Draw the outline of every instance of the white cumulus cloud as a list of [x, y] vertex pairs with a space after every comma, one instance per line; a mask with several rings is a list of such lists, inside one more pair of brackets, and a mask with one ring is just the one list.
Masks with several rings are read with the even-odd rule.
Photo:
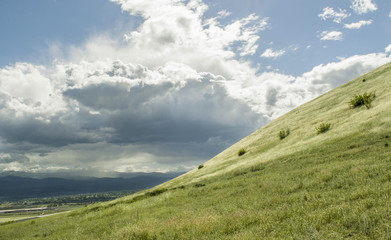
[[218, 12], [218, 16], [221, 18], [223, 18], [227, 17], [231, 15], [231, 12], [225, 11], [227, 10], [223, 10]]
[[81, 59], [92, 61], [109, 58], [121, 60], [125, 62], [135, 62], [151, 68], [159, 66], [168, 62], [180, 62], [190, 66], [198, 71], [213, 72], [228, 78], [245, 70], [240, 68], [248, 68], [247, 64], [243, 64], [237, 61], [237, 57], [255, 54], [259, 46], [260, 33], [269, 27], [268, 18], [252, 14], [238, 19], [234, 19], [227, 24], [220, 24], [221, 17], [207, 18], [203, 14], [208, 7], [201, 1], [178, 1], [160, 0], [155, 2], [141, 1], [113, 0], [120, 5], [123, 10], [140, 15], [146, 19], [137, 29], [126, 34], [125, 42], [108, 36], [99, 36], [92, 38], [82, 47], [72, 49], [71, 57], [74, 62]]
[[301, 78], [305, 79], [315, 85], [318, 84], [327, 84], [330, 90], [338, 86], [375, 68], [385, 64], [389, 62], [391, 58], [386, 56], [386, 54], [382, 53], [372, 53], [374, 54], [360, 55], [356, 55], [346, 58], [340, 58], [340, 61], [336, 62], [332, 62], [325, 65], [320, 65], [315, 67], [309, 72], [303, 74]]
[[365, 14], [369, 12], [372, 12], [377, 10], [377, 7], [375, 3], [370, 0], [352, 0], [351, 5], [350, 7], [358, 14], [360, 15]]
[[271, 48], [266, 49], [262, 54], [261, 57], [268, 58], [277, 58], [285, 54], [287, 52], [284, 50], [274, 50]]
[[362, 26], [371, 25], [373, 21], [372, 19], [368, 20], [361, 20], [358, 22], [348, 24], [344, 24], [344, 28], [351, 29], [360, 29]]
[[323, 13], [322, 13], [317, 16], [324, 20], [330, 19], [334, 20], [332, 21], [340, 24], [343, 19], [347, 18], [352, 15], [345, 10], [339, 9], [339, 11], [335, 11], [334, 9], [330, 7], [327, 7], [323, 9]]
[[325, 40], [342, 41], [343, 39], [343, 33], [339, 31], [324, 31], [319, 35], [320, 39], [321, 40]]
[[385, 48], [385, 52], [387, 53], [391, 53], [391, 44], [389, 45]]
[[248, 103], [254, 111], [273, 119], [310, 100], [373, 69], [391, 61], [391, 58], [384, 53], [375, 53], [366, 55], [357, 55], [346, 58], [342, 58], [338, 61], [323, 65], [323, 64], [316, 66], [310, 71], [299, 76], [295, 76], [272, 72], [265, 72], [259, 75], [253, 76], [249, 76], [247, 80], [240, 82], [227, 81], [226, 84], [231, 95]]

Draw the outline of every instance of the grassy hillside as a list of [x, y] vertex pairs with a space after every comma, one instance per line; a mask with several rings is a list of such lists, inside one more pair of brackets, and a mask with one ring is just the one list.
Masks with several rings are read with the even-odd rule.
[[[37, 220], [0, 226], [0, 239], [346, 239], [389, 239], [391, 235], [391, 145], [391, 64], [387, 64], [332, 91], [290, 112], [250, 135], [204, 164], [203, 168], [197, 169], [152, 189], [110, 202], [92, 205], [72, 212]], [[365, 106], [351, 109], [348, 104], [353, 95], [374, 92], [376, 96], [368, 110]], [[322, 123], [331, 123], [329, 131], [318, 134], [316, 128]], [[280, 141], [279, 131], [289, 128], [291, 133]], [[238, 151], [243, 148], [247, 152], [238, 157]]]

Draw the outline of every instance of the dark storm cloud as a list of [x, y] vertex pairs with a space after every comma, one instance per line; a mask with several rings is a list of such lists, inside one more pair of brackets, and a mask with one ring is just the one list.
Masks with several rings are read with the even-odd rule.
[[[259, 114], [254, 113], [247, 104], [228, 94], [223, 77], [207, 73], [199, 73], [185, 65], [171, 64], [151, 70], [140, 65], [126, 64], [116, 61], [83, 66], [71, 65], [64, 65], [52, 76], [36, 73], [35, 79], [41, 79], [44, 84], [48, 83], [47, 79], [52, 78], [51, 84], [59, 84], [56, 91], [46, 90], [51, 97], [44, 103], [45, 98], [32, 99], [4, 94], [0, 103], [0, 140], [7, 145], [0, 148], [4, 157], [1, 168], [21, 170], [36, 167], [35, 163], [39, 162], [39, 167], [44, 169], [53, 164], [60, 168], [83, 169], [87, 166], [95, 166], [105, 169], [109, 167], [112, 171], [122, 166], [118, 171], [130, 171], [127, 169], [140, 169], [145, 172], [151, 169], [186, 169], [190, 166], [199, 163], [200, 159], [206, 160], [253, 131], [267, 121]], [[32, 162], [24, 162], [14, 156], [25, 156], [35, 160]], [[20, 82], [28, 81], [21, 77]], [[143, 165], [148, 167], [145, 171]]]
[[159, 85], [158, 87], [154, 86], [144, 86], [138, 85], [129, 89], [128, 85], [119, 83], [112, 84], [108, 83], [104, 83], [100, 84], [96, 84], [79, 89], [71, 89], [64, 92], [65, 96], [75, 99], [84, 105], [90, 107], [95, 110], [106, 110], [112, 112], [118, 110], [123, 111], [129, 109], [139, 109], [142, 104], [153, 98], [163, 94], [172, 87], [172, 83], [164, 83]]
[[123, 64], [122, 62], [118, 61], [114, 61], [111, 65], [111, 69], [105, 72], [108, 76], [112, 77], [116, 76], [123, 77], [130, 79], [136, 79], [145, 78], [147, 75], [147, 68], [141, 65], [137, 65]]
[[220, 137], [234, 141], [254, 130], [260, 125], [260, 116], [252, 112], [248, 105], [230, 97], [225, 89], [220, 83], [214, 82], [216, 77], [209, 74], [204, 74], [200, 79], [186, 79], [185, 83], [164, 82], [157, 84], [151, 84], [141, 83], [129, 88], [128, 84], [108, 83], [95, 84], [76, 89], [67, 90], [64, 95], [77, 101], [85, 107], [100, 112], [95, 118], [105, 119], [104, 126], [114, 130], [113, 139], [106, 139], [110, 142], [121, 143], [172, 142], [203, 142], [212, 137]]
[[29, 158], [22, 154], [13, 153], [10, 153], [6, 154], [0, 154], [0, 164], [5, 163], [13, 163], [11, 162], [26, 163], [30, 161], [30, 159]]
[[278, 93], [278, 90], [275, 88], [271, 88], [273, 87], [269, 88], [266, 94], [266, 104], [270, 106], [275, 106], [278, 99], [277, 97]]
[[27, 117], [23, 119], [8, 119], [2, 118], [0, 121], [1, 126], [0, 131], [0, 135], [9, 143], [25, 143], [25, 142], [34, 144], [55, 147], [65, 146], [69, 144], [82, 143], [90, 143], [95, 142], [98, 140], [95, 135], [81, 130], [77, 127], [59, 122], [58, 119], [53, 119], [49, 122], [40, 121], [33, 118]]

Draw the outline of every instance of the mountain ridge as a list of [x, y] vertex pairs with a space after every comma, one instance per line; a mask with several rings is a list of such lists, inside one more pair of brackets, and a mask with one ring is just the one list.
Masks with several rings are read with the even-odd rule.
[[36, 178], [32, 178], [9, 175], [4, 177], [0, 177], [0, 200], [16, 200], [40, 197], [44, 197], [79, 194], [86, 193], [93, 193], [130, 190], [141, 190], [155, 186], [171, 179], [181, 174], [182, 173], [172, 173], [168, 174], [158, 173], [138, 173], [140, 174], [128, 175], [128, 178], [96, 178], [74, 179], [66, 179], [58, 177]]

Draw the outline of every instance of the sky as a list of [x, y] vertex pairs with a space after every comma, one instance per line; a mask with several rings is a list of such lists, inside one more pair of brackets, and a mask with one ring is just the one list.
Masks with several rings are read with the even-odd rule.
[[191, 170], [247, 135], [287, 112], [336, 87], [375, 68], [391, 61], [391, 1], [377, 0], [272, 0], [90, 0], [1, 0], [0, 8], [0, 173], [12, 172], [64, 174], [101, 177], [114, 176], [118, 173], [145, 172], [179, 172]]

